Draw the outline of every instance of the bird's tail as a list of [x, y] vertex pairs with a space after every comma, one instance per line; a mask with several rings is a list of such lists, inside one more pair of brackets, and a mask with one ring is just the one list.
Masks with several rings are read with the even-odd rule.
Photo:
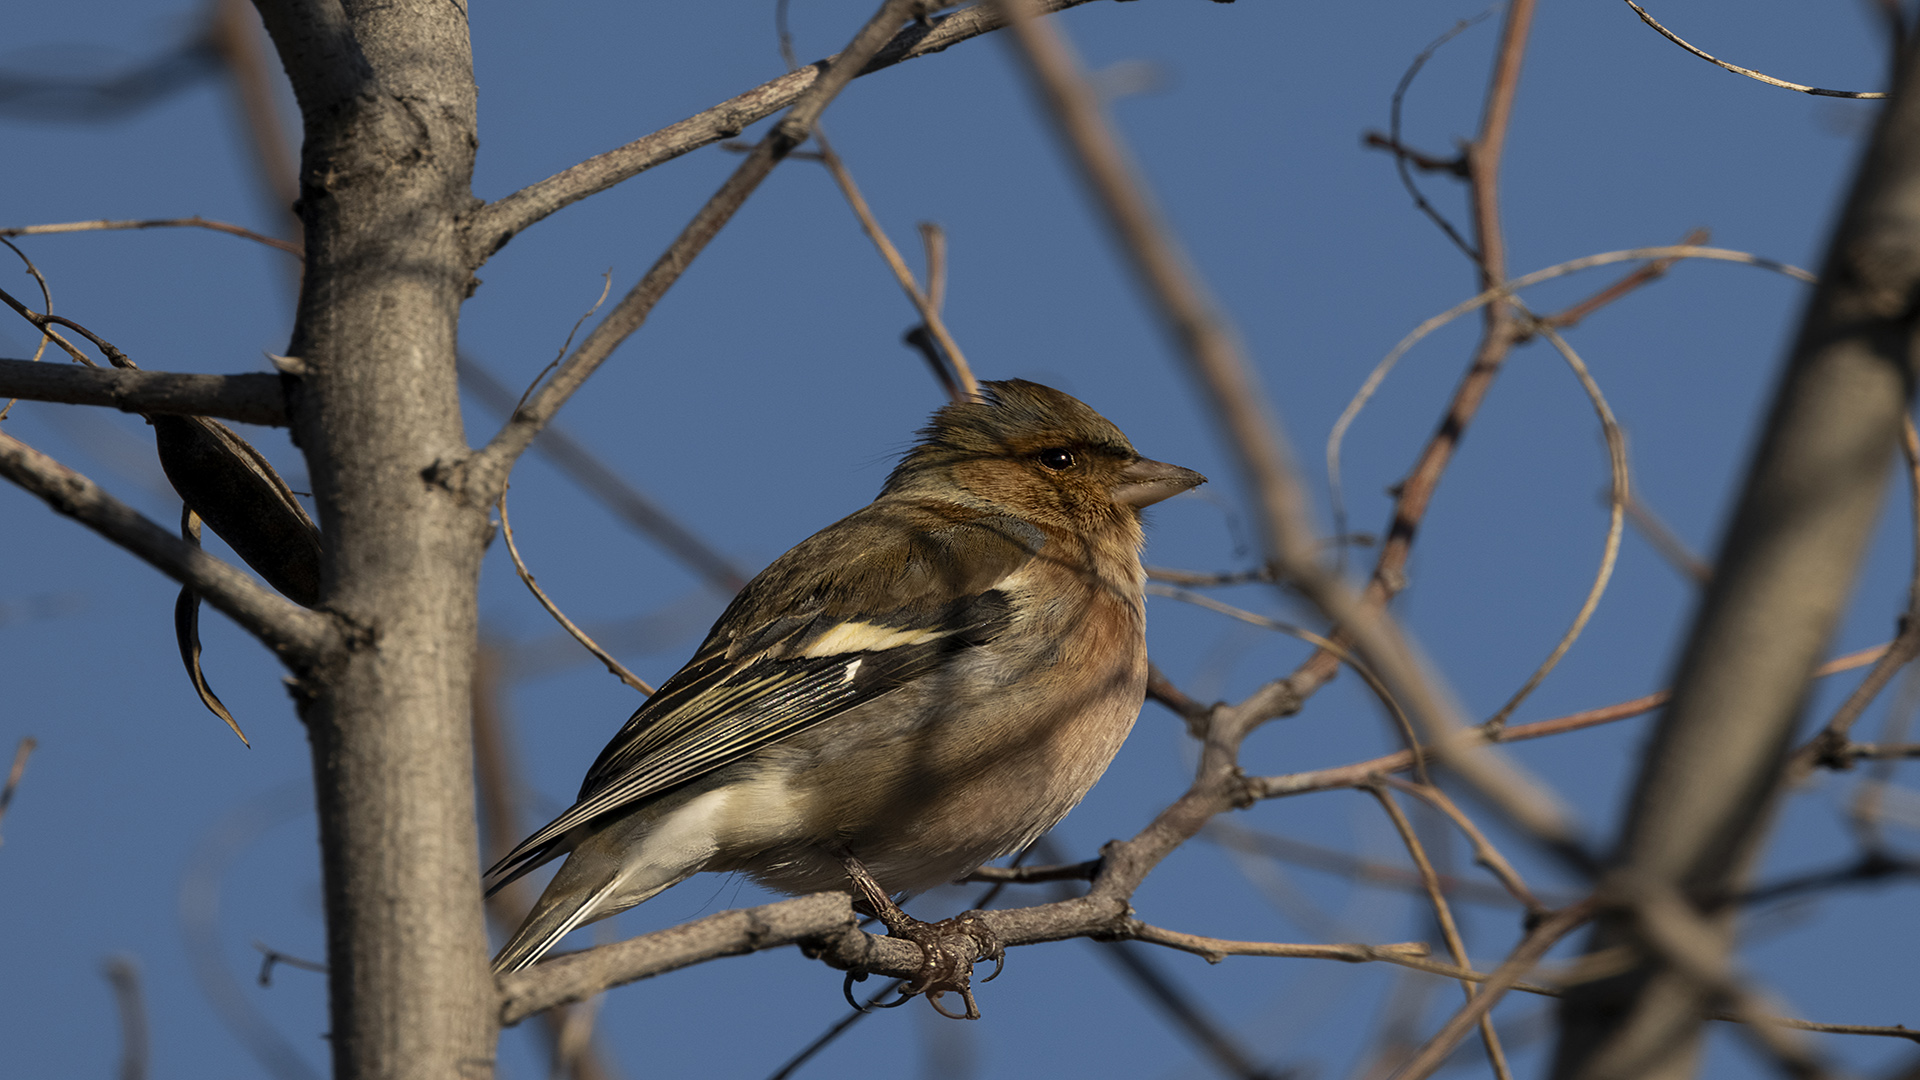
[[551, 884], [515, 933], [493, 960], [492, 969], [495, 974], [520, 970], [532, 964], [550, 950], [568, 933], [595, 918], [595, 910], [613, 889], [616, 882], [610, 879], [599, 888], [585, 895], [569, 892], [559, 895]]
[[626, 821], [587, 837], [572, 851], [514, 934], [493, 960], [494, 973], [520, 970], [536, 962], [572, 930], [615, 914], [644, 901], [702, 869], [701, 859], [672, 857], [680, 852], [663, 851], [648, 842], [653, 824], [647, 815], [636, 815]]

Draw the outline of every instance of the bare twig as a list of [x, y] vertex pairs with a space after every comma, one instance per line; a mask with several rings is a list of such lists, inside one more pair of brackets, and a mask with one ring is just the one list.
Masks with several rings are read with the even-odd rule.
[[[748, 576], [742, 568], [640, 491], [558, 424], [550, 422], [532, 446], [605, 507], [694, 571], [716, 592], [730, 596], [745, 584]], [[512, 416], [518, 396], [472, 358], [462, 355], [457, 362], [463, 384], [481, 403], [503, 417]]]
[[[685, 153], [735, 135], [748, 126], [775, 113], [810, 93], [825, 70], [843, 67], [844, 52], [799, 69], [659, 131], [585, 161], [479, 209], [466, 224], [471, 263], [476, 267], [522, 230], [559, 209]], [[980, 4], [906, 27], [869, 57], [860, 57], [856, 75], [867, 75], [910, 59], [936, 53], [961, 42], [1001, 28], [1005, 22], [993, 4]], [[1077, 6], [1090, 0], [1042, 0], [1049, 13]]]
[[262, 956], [262, 962], [257, 978], [258, 985], [264, 988], [270, 987], [272, 982], [272, 972], [275, 967], [282, 965], [318, 974], [325, 974], [329, 971], [325, 964], [284, 953], [256, 940], [252, 945]]
[[[10, 240], [0, 237], [0, 241], [22, 261], [28, 274], [37, 282], [43, 297], [43, 305], [46, 311], [51, 312], [53, 307], [49, 283], [33, 261], [16, 245]], [[47, 346], [54, 341], [54, 336], [43, 330], [32, 357], [32, 362], [38, 363], [43, 359]], [[0, 421], [4, 421], [18, 400], [10, 397], [4, 406], [0, 406]]]
[[[1384, 809], [1414, 862], [1444, 942], [1456, 965], [1470, 969], [1472, 965], [1440, 880], [1414, 828], [1388, 790], [1379, 783], [1363, 786]], [[1511, 1073], [1505, 1054], [1490, 1016], [1482, 1014], [1479, 1029], [1490, 1067], [1498, 1080], [1510, 1080]], [[1461, 986], [1467, 1000], [1470, 1004], [1479, 993], [1472, 980], [1462, 980]]]
[[87, 232], [191, 227], [205, 229], [244, 238], [301, 257], [305, 251], [299, 244], [258, 233], [240, 226], [195, 215], [184, 218], [113, 220], [105, 219], [0, 228], [0, 236], [48, 235]]
[[1890, 96], [1884, 92], [1839, 91], [1812, 87], [1783, 80], [1721, 60], [1693, 45], [1664, 26], [1633, 0], [1624, 0], [1645, 23], [1670, 41], [1696, 56], [1727, 70], [1770, 85], [1816, 96], [1859, 99], [1884, 99]]
[[1692, 550], [1636, 493], [1631, 493], [1626, 508], [1629, 521], [1637, 527], [1652, 546], [1673, 566], [1697, 584], [1703, 585], [1711, 581], [1712, 567]]
[[1560, 939], [1592, 918], [1598, 905], [1590, 898], [1561, 910], [1532, 929], [1520, 944], [1481, 986], [1481, 993], [1455, 1014], [1395, 1075], [1395, 1080], [1421, 1080], [1432, 1073], [1464, 1038], [1519, 979], [1535, 966]]
[[[40, 331], [43, 339], [36, 353], [36, 362], [48, 340], [56, 344], [76, 362], [92, 367], [97, 365], [62, 335], [52, 329], [57, 317], [32, 311], [4, 290], [0, 288], [0, 303], [4, 303]], [[34, 269], [34, 275], [41, 285], [44, 296], [47, 292], [45, 282]], [[0, 238], [1, 243], [18, 252], [18, 248], [9, 241]], [[51, 308], [50, 295], [46, 301]]]
[[261, 373], [222, 375], [85, 367], [0, 358], [0, 397], [109, 407], [133, 413], [212, 416], [260, 425], [285, 426], [287, 422], [283, 376]]
[[300, 606], [259, 585], [244, 572], [190, 544], [99, 488], [90, 480], [0, 430], [0, 474], [48, 503], [53, 510], [75, 519], [194, 590], [299, 670], [339, 646], [342, 635], [332, 618]]
[[[1349, 765], [1272, 777], [1250, 778], [1247, 782], [1248, 793], [1254, 798], [1275, 798], [1358, 786], [1375, 774], [1407, 771], [1413, 767], [1412, 755], [1403, 751]], [[1462, 737], [1504, 742], [1514, 742], [1551, 736], [1651, 713], [1667, 703], [1672, 692], [1663, 690], [1621, 703], [1528, 724], [1507, 727], [1495, 734], [1476, 729]], [[1889, 646], [1884, 644], [1835, 658], [1814, 671], [1820, 677], [1868, 666], [1885, 654]]]
[[[923, 291], [896, 246], [892, 243], [875, 217], [850, 172], [823, 133], [815, 133], [821, 160], [859, 221], [863, 230], [878, 251], [921, 318], [922, 324], [936, 343], [946, 362], [951, 365], [955, 382], [950, 392], [956, 402], [978, 399], [978, 387], [970, 365], [942, 319], [931, 285]], [[932, 266], [944, 264], [934, 254], [944, 250], [944, 240], [927, 244], [931, 280]]]
[[[1810, 283], [1816, 280], [1813, 274], [1792, 265], [1731, 249], [1672, 245], [1605, 252], [1564, 262], [1507, 281], [1424, 321], [1399, 341], [1373, 369], [1332, 427], [1325, 452], [1337, 533], [1342, 530], [1345, 515], [1340, 478], [1341, 445], [1354, 420], [1401, 358], [1426, 336], [1460, 317], [1537, 284], [1580, 271], [1627, 261], [1674, 259], [1700, 259], [1735, 263], [1773, 271]], [[1430, 467], [1427, 463], [1455, 434], [1443, 423], [1402, 485], [1396, 503], [1395, 526], [1412, 514], [1414, 526], [1430, 500]], [[1382, 594], [1389, 600], [1404, 584], [1405, 547], [1412, 541], [1397, 542], [1391, 531], [1367, 595]], [[1323, 678], [1332, 674], [1331, 660], [1315, 657], [1315, 676]], [[1456, 415], [1464, 403], [1460, 395], [1470, 388], [1463, 380], [1448, 416]], [[1385, 561], [1398, 542], [1401, 546], [1393, 562]], [[1450, 443], [1443, 453], [1451, 455]]]
[[1478, 261], [1478, 253], [1425, 197], [1407, 167], [1411, 164], [1425, 171], [1444, 171], [1462, 179], [1470, 178], [1471, 170], [1467, 155], [1463, 151], [1450, 159], [1439, 159], [1407, 149], [1401, 137], [1404, 101], [1413, 81], [1424, 66], [1441, 47], [1490, 15], [1494, 9], [1490, 8], [1471, 18], [1459, 20], [1454, 26], [1430, 42], [1414, 59], [1403, 73], [1391, 97], [1389, 134], [1383, 138], [1371, 132], [1364, 139], [1367, 145], [1389, 150], [1394, 154], [1396, 171], [1416, 207], [1431, 220], [1454, 245], [1471, 259]]
[[1498, 879], [1507, 892], [1531, 913], [1540, 913], [1549, 909], [1533, 893], [1510, 863], [1453, 800], [1436, 786], [1413, 784], [1382, 774], [1379, 782], [1419, 798], [1448, 818], [1468, 839], [1473, 848], [1475, 860]]
[[1600, 563], [1581, 608], [1548, 657], [1537, 667], [1528, 679], [1484, 725], [1496, 731], [1543, 681], [1576, 642], [1601, 601], [1616, 563], [1624, 529], [1625, 510], [1631, 494], [1625, 437], [1605, 397], [1583, 360], [1554, 328], [1532, 315], [1516, 298], [1512, 303], [1525, 319], [1518, 324], [1531, 327], [1547, 338], [1568, 364], [1586, 392], [1600, 422], [1609, 459], [1609, 522]]
[[0, 820], [4, 820], [6, 813], [17, 790], [29, 757], [37, 746], [37, 740], [31, 736], [23, 736], [17, 746], [4, 786], [0, 788]]
[[[1401, 866], [1367, 860], [1340, 849], [1242, 827], [1216, 819], [1202, 832], [1201, 837], [1243, 855], [1276, 860], [1344, 877], [1359, 884], [1402, 891], [1418, 892], [1423, 888], [1418, 872]], [[1500, 886], [1444, 874], [1440, 877], [1445, 894], [1459, 901], [1508, 908], [1518, 905], [1514, 893]], [[1401, 790], [1416, 791], [1436, 790], [1408, 784]]]
[[[1597, 311], [1634, 291], [1663, 277], [1678, 259], [1668, 258], [1655, 260], [1630, 272], [1617, 281], [1587, 298], [1551, 315], [1540, 317], [1539, 321], [1559, 330], [1570, 329]], [[1703, 246], [1709, 241], [1711, 234], [1707, 228], [1694, 228], [1679, 243], [1684, 246]], [[1522, 328], [1520, 337], [1516, 339], [1516, 344], [1528, 340], [1532, 334], [1529, 328]]]
[[520, 578], [543, 608], [561, 625], [563, 629], [605, 665], [608, 671], [644, 696], [652, 696], [654, 688], [634, 674], [603, 648], [566, 616], [539, 586], [520, 555], [513, 534], [507, 509], [506, 496], [503, 491], [496, 504], [500, 518], [502, 535], [512, 561]]
[[115, 956], [105, 963], [103, 973], [113, 988], [120, 1019], [121, 1053], [118, 1071], [119, 1080], [144, 1080], [148, 1073], [150, 1053], [150, 1041], [147, 1012], [142, 992], [138, 968], [130, 956]]
[[809, 137], [821, 112], [911, 14], [920, 10], [920, 0], [887, 0], [840, 56], [798, 97], [788, 115], [770, 131], [694, 217], [656, 263], [514, 415], [486, 447], [468, 459], [463, 468], [465, 485], [491, 503], [503, 490], [509, 470], [537, 434], [621, 342], [642, 326], [659, 300], [779, 162]]

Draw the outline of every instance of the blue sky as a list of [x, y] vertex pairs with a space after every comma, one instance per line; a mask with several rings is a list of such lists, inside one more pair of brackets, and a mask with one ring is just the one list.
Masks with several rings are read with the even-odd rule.
[[[322, 980], [285, 968], [258, 988], [254, 943], [317, 959], [323, 938], [305, 741], [268, 654], [215, 614], [203, 626], [209, 676], [254, 740], [247, 751], [192, 697], [171, 641], [171, 583], [7, 486], [0, 502], [0, 752], [30, 733], [39, 741], [0, 846], [0, 1036], [19, 1075], [104, 1075], [118, 1052], [104, 957], [135, 957], [151, 1005], [155, 1076], [254, 1076], [262, 1071], [212, 1005], [182, 931], [182, 891], [218, 865], [217, 969], [309, 1069], [325, 1070]], [[1478, 4], [1143, 1], [1087, 4], [1063, 21], [1093, 67], [1155, 76], [1113, 110], [1174, 224], [1241, 333], [1327, 514], [1320, 446], [1367, 370], [1411, 327], [1473, 293], [1472, 267], [1411, 206], [1386, 155], [1361, 147], [1409, 60]], [[867, 501], [940, 396], [899, 336], [915, 319], [822, 170], [785, 164], [561, 418], [563, 427], [717, 548], [750, 570]], [[948, 321], [982, 375], [1047, 381], [1103, 410], [1145, 454], [1204, 471], [1214, 483], [1152, 511], [1148, 562], [1208, 571], [1251, 565], [1243, 488], [1195, 393], [1086, 205], [999, 41], [985, 38], [855, 83], [824, 122], [897, 243], [934, 219], [951, 239]], [[1652, 34], [1623, 3], [1543, 4], [1520, 89], [1502, 184], [1510, 267], [1515, 274], [1594, 252], [1667, 243], [1705, 225], [1717, 244], [1813, 268], [1874, 106], [1779, 91], [1710, 67]], [[1578, 606], [1602, 549], [1606, 460], [1591, 408], [1557, 356], [1538, 344], [1517, 351], [1471, 431], [1423, 528], [1399, 611], [1471, 713], [1490, 714], [1543, 658]], [[476, 194], [490, 200], [781, 74], [770, 2], [642, 5], [579, 1], [474, 8], [481, 121]], [[1709, 553], [1806, 287], [1751, 267], [1694, 262], [1595, 316], [1572, 335], [1629, 433], [1636, 489], [1696, 549]], [[919, 1005], [869, 1018], [800, 1075], [881, 1075], [968, 1062], [978, 1076], [1211, 1076], [1210, 1070], [1085, 942], [1018, 949], [970, 1026], [940, 1021]], [[291, 279], [284, 255], [209, 232], [151, 232], [27, 238], [63, 312], [157, 370], [256, 372], [287, 343]], [[214, 80], [116, 121], [62, 125], [0, 114], [0, 225], [199, 214], [273, 230], [227, 91]], [[602, 288], [627, 289], [737, 161], [709, 147], [552, 216], [495, 254], [463, 316], [463, 348], [511, 386], [531, 381]], [[788, 951], [722, 962], [610, 993], [599, 1016], [608, 1052], [629, 1074], [763, 1076], [844, 1012], [837, 975]], [[511, 503], [518, 541], [546, 589], [579, 622], [605, 625], [657, 614], [625, 660], [656, 680], [684, 659], [724, 600], [533, 454], [516, 471]], [[1390, 993], [1422, 994], [1425, 1032], [1454, 1006], [1457, 988], [1372, 967], [1238, 958], [1217, 966], [1172, 953], [1153, 956], [1265, 1062], [1343, 1075], [1377, 1033]], [[1427, 932], [1417, 903], [1307, 869], [1235, 860], [1202, 839], [1167, 861], [1135, 900], [1144, 919], [1197, 934], [1276, 940], [1406, 940]], [[1864, 889], [1756, 918], [1745, 959], [1802, 1016], [1835, 1022], [1915, 1023], [1910, 885]], [[521, 662], [508, 696], [535, 816], [557, 810], [635, 702], [631, 692], [566, 647], [495, 549], [480, 600], [488, 636]], [[1583, 641], [1515, 718], [1523, 722], [1634, 697], [1660, 686], [1694, 589], [1632, 535], [1612, 587]], [[1804, 84], [1877, 89], [1885, 56], [1867, 6], [1668, 1], [1655, 14], [1721, 56]], [[1372, 532], [1464, 365], [1477, 327], [1466, 319], [1410, 353], [1348, 437], [1343, 485], [1354, 528]], [[197, 4], [75, 0], [11, 11], [0, 70], [65, 76], [121, 70], [192, 32]], [[1186, 786], [1193, 750], [1176, 719], [1150, 705], [1108, 777], [1055, 834], [1074, 858], [1137, 830]], [[1301, 644], [1155, 599], [1148, 634], [1156, 661], [1194, 696], [1238, 698], [1306, 655]], [[138, 418], [22, 402], [6, 426], [164, 522], [178, 515]], [[1346, 678], [1247, 743], [1247, 770], [1274, 774], [1359, 760], [1393, 747], [1378, 711]], [[1605, 841], [1646, 728], [1644, 720], [1515, 748]], [[1430, 61], [1406, 101], [1406, 140], [1438, 154], [1475, 130], [1498, 12]], [[1392, 862], [1405, 858], [1370, 798], [1338, 792], [1260, 805], [1231, 822]], [[1763, 877], [1843, 859], [1852, 775], [1821, 777], [1790, 801]], [[1835, 652], [1884, 641], [1903, 602], [1910, 548], [1891, 505]], [[627, 935], [767, 898], [749, 884], [703, 876], [616, 920]], [[792, 19], [803, 59], [837, 50], [871, 7], [846, 0], [797, 0]], [[1512, 911], [1468, 908], [1469, 945], [1484, 966], [1513, 942]], [[1541, 286], [1529, 302], [1552, 311], [1613, 280], [1608, 269]], [[1721, 1030], [1707, 1072], [1742, 1077], [1764, 1067]], [[283, 432], [246, 430], [300, 490], [305, 472]], [[1859, 1066], [1892, 1061], [1901, 1044], [1830, 1039], [1828, 1050]], [[522, 1032], [502, 1041], [503, 1076], [543, 1074]], [[1251, 586], [1224, 598], [1279, 618], [1305, 614]], [[1541, 888], [1574, 886], [1495, 827]], [[0, 356], [31, 353], [29, 328], [0, 323]], [[1460, 190], [1429, 176], [1430, 198], [1464, 223]], [[468, 437], [484, 441], [498, 418], [473, 404]], [[1541, 1006], [1516, 999], [1499, 1014], [1522, 1026]], [[1515, 1051], [1523, 1070], [1538, 1071], [1538, 1041]]]

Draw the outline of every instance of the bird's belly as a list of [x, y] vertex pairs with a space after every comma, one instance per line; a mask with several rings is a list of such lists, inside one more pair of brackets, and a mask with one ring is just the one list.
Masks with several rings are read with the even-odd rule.
[[[1064, 817], [1103, 774], [1129, 732], [1143, 702], [1145, 651], [1123, 642], [1093, 663], [1075, 658], [1097, 673], [1074, 700], [1020, 690], [1030, 679], [982, 696], [940, 698], [950, 687], [910, 688], [862, 706], [795, 740], [769, 748], [758, 779], [737, 792], [713, 869], [737, 870], [778, 891], [801, 893], [847, 887], [841, 855], [856, 855], [888, 891], [914, 893], [954, 880], [985, 862], [1025, 847]], [[889, 726], [889, 715], [934, 718], [912, 725]], [[850, 745], [834, 728], [865, 733]]]

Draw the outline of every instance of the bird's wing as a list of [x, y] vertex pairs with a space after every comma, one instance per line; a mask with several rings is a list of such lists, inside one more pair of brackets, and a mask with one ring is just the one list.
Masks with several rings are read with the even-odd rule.
[[950, 506], [892, 505], [883, 500], [810, 539], [777, 561], [742, 591], [692, 659], [631, 717], [589, 770], [576, 804], [518, 845], [487, 873], [502, 876], [495, 889], [555, 856], [561, 839], [582, 825], [683, 784], [909, 683], [944, 665], [955, 652], [990, 642], [1015, 619], [1015, 598], [996, 586], [1037, 553], [1045, 538], [1031, 524]]

